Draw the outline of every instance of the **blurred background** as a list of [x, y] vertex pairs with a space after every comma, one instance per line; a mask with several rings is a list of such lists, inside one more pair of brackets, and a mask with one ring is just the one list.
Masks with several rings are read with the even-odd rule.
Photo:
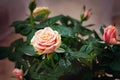
[[[87, 9], [92, 9], [92, 14], [91, 18], [87, 21], [86, 22], [85, 24], [89, 23], [93, 23], [96, 25], [92, 28], [95, 29], [99, 34], [99, 30], [100, 26], [104, 25], [116, 24], [116, 25], [119, 31], [120, 30], [119, 25], [120, 27], [120, 0], [36, 0], [38, 6], [44, 7], [43, 6], [49, 7], [52, 13], [51, 12], [50, 17], [53, 16], [61, 14], [68, 15], [79, 20], [80, 16], [80, 14], [83, 10], [83, 6], [85, 5]], [[14, 21], [21, 20], [25, 19], [29, 14], [28, 5], [30, 1], [31, 0], [1, 0], [0, 3], [0, 46], [9, 46], [11, 42], [23, 36], [19, 35], [20, 34], [15, 34], [14, 29], [11, 27], [10, 26]], [[9, 59], [3, 59], [5, 60], [0, 60], [0, 80], [10, 80], [11, 73], [14, 67], [14, 63], [13, 63], [7, 60]]]

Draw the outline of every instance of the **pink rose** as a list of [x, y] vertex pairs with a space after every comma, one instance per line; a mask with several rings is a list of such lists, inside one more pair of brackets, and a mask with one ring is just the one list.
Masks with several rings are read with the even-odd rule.
[[85, 20], [89, 19], [90, 15], [91, 15], [91, 11], [89, 10], [87, 10], [84, 12], [84, 16]]
[[59, 35], [57, 31], [53, 31], [50, 27], [46, 27], [46, 28], [39, 30], [36, 32], [31, 41], [31, 43], [35, 49], [37, 51], [38, 51], [39, 54], [48, 54], [52, 52], [61, 45], [61, 38], [60, 33]]
[[117, 39], [117, 35], [115, 34], [117, 34], [116, 27], [111, 25], [110, 25], [104, 29], [104, 33], [103, 37], [104, 41], [110, 44], [117, 44], [118, 43]]
[[12, 73], [17, 79], [18, 80], [22, 80], [23, 78], [23, 73], [22, 69], [17, 69], [17, 68], [13, 70]]

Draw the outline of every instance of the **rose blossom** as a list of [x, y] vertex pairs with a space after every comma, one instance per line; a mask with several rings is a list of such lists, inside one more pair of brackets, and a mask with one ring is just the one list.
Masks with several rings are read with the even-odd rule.
[[57, 31], [53, 31], [50, 27], [46, 27], [46, 28], [39, 30], [36, 32], [31, 41], [31, 43], [35, 49], [37, 51], [38, 51], [39, 54], [48, 54], [52, 52], [57, 48], [60, 46], [61, 42], [61, 38], [60, 33], [59, 35]]
[[85, 20], [86, 20], [90, 17], [91, 13], [91, 11], [90, 10], [86, 10], [84, 13]]
[[104, 29], [104, 32], [103, 37], [104, 41], [109, 43], [110, 44], [117, 44], [118, 43], [117, 38], [117, 34], [116, 36], [117, 32], [116, 27], [112, 25], [110, 25]]
[[17, 68], [13, 70], [12, 73], [17, 79], [18, 80], [22, 80], [23, 78], [23, 73], [22, 69], [17, 69]]

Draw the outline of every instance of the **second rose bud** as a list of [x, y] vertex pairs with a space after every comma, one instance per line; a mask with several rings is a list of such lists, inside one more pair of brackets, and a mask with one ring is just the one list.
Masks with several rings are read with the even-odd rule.
[[115, 26], [111, 25], [110, 25], [104, 29], [103, 40], [108, 43], [111, 44], [118, 44], [119, 42], [118, 41], [117, 30]]

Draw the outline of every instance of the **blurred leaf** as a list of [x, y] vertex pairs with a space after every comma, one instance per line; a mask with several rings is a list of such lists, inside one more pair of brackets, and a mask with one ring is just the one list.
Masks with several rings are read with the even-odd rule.
[[116, 71], [120, 71], [120, 59], [118, 58], [115, 59], [111, 62], [110, 67], [111, 69]]
[[83, 58], [90, 59], [91, 57], [91, 56], [82, 52], [73, 52], [75, 53], [71, 55], [72, 57], [77, 58]]
[[19, 33], [26, 36], [27, 35], [31, 32], [32, 28], [33, 27], [30, 27], [29, 21], [25, 20], [27, 21], [17, 21], [12, 24], [12, 25], [15, 29], [15, 32], [18, 33]]
[[23, 53], [17, 51], [15, 52], [9, 53], [8, 59], [11, 61], [14, 61], [15, 62], [21, 59], [23, 54]]
[[120, 57], [120, 44], [115, 44], [117, 45], [113, 45], [112, 49], [113, 53], [113, 55], [118, 56]]
[[29, 24], [29, 20], [26, 20], [22, 21], [17, 21], [13, 22], [11, 26], [15, 27], [19, 25]]
[[32, 29], [32, 31], [27, 35], [27, 39], [26, 43], [30, 44], [31, 39], [32, 39], [35, 34], [35, 32], [38, 30]]
[[89, 25], [85, 25], [85, 27], [91, 27], [95, 25], [96, 24], [87, 24]]
[[89, 37], [88, 35], [88, 37], [85, 41], [88, 45], [90, 41], [90, 44], [92, 42], [96, 42], [97, 40], [97, 39], [90, 35]]
[[80, 24], [78, 20], [70, 17], [71, 16], [63, 16], [60, 21], [62, 25], [69, 27], [75, 27], [79, 24]]
[[96, 39], [101, 40], [101, 39], [95, 30], [93, 30], [94, 35]]
[[66, 51], [62, 48], [57, 48], [55, 51], [55, 52], [60, 53], [64, 53]]
[[18, 58], [20, 59], [16, 61], [15, 68], [22, 68], [23, 70], [24, 71], [28, 69], [29, 67], [29, 63], [23, 59], [22, 58]]
[[69, 67], [71, 64], [72, 63], [68, 60], [60, 59], [59, 64], [59, 65], [64, 67], [65, 68]]
[[64, 16], [62, 15], [57, 15], [59, 16], [52, 17], [47, 20], [43, 23], [35, 25], [35, 28], [38, 29], [39, 29], [50, 26], [54, 24]]
[[25, 44], [22, 38], [15, 40], [11, 45], [9, 48], [11, 48], [11, 51], [9, 53], [9, 57], [8, 55], [9, 60], [14, 61], [16, 61], [20, 59], [23, 54], [19, 49], [21, 47], [25, 45]]
[[94, 32], [92, 31], [91, 30], [81, 26], [77, 29], [79, 29], [79, 33], [83, 36], [92, 34]]
[[40, 21], [44, 19], [44, 18], [45, 17], [40, 14], [38, 15], [33, 19], [36, 21]]
[[23, 38], [22, 38], [15, 40], [11, 45], [11, 47], [19, 47], [24, 45], [22, 44], [25, 44], [23, 40]]
[[93, 45], [91, 44], [87, 45], [83, 45], [80, 49], [80, 51], [76, 52], [75, 51], [73, 55], [72, 53], [72, 56], [77, 58], [81, 58], [92, 59], [90, 58], [95, 57], [91, 55], [91, 54], [93, 50]]
[[33, 79], [38, 80], [45, 80], [40, 78], [43, 76], [40, 77], [40, 76], [41, 75], [36, 72], [35, 71], [37, 64], [38, 63], [33, 63], [35, 64], [31, 66], [29, 70], [30, 77]]
[[61, 36], [66, 37], [75, 37], [73, 36], [74, 34], [72, 30], [72, 28], [61, 25], [54, 25], [49, 27], [53, 28], [51, 29], [58, 31], [59, 34], [61, 34]]
[[20, 48], [19, 49], [20, 51], [29, 56], [33, 56], [37, 55], [37, 53], [34, 49], [32, 45], [26, 45], [28, 46], [23, 46]]
[[0, 60], [5, 58], [9, 56], [8, 55], [10, 54], [10, 48], [8, 47], [0, 47]]
[[82, 52], [86, 54], [88, 54], [92, 52], [93, 51], [93, 47], [92, 43], [91, 43], [87, 45], [83, 45], [80, 50], [80, 52]]

